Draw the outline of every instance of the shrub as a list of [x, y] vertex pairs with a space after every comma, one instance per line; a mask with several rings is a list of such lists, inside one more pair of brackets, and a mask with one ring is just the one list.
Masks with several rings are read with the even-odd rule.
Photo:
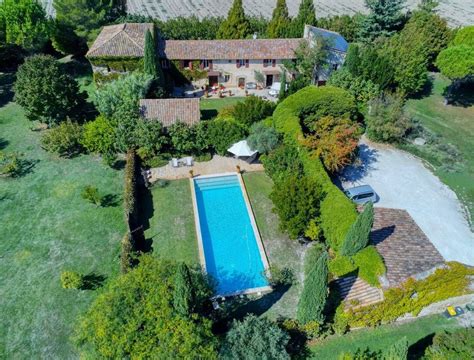
[[269, 116], [271, 116], [275, 107], [275, 105], [271, 102], [252, 95], [253, 96], [246, 97], [244, 101], [236, 104], [232, 110], [232, 114], [236, 121], [237, 121], [248, 128], [255, 123], [263, 120]]
[[334, 275], [338, 277], [341, 277], [350, 273], [356, 270], [357, 268], [356, 264], [354, 262], [351, 257], [345, 256], [338, 256], [335, 258], [330, 260], [328, 264], [329, 272]]
[[36, 120], [50, 124], [56, 123], [65, 120], [67, 116], [74, 118], [79, 112], [83, 106], [85, 101], [85, 95], [79, 93], [79, 87], [74, 78], [67, 74], [61, 69], [60, 64], [52, 56], [46, 55], [35, 55], [26, 59], [25, 63], [19, 67], [17, 74], [17, 79], [14, 86], [15, 94], [15, 101], [25, 109], [26, 115], [29, 120]]
[[358, 268], [358, 276], [364, 280], [372, 286], [380, 286], [379, 282], [378, 277], [382, 275], [386, 272], [386, 269], [382, 258], [374, 246], [369, 246], [355, 254], [352, 258], [355, 264]]
[[128, 223], [130, 232], [135, 230], [135, 225], [138, 220], [137, 187], [137, 176], [138, 166], [137, 161], [136, 154], [134, 150], [128, 150], [126, 157], [126, 161], [124, 173], [124, 207], [125, 217]]
[[91, 203], [97, 205], [95, 206], [99, 206], [102, 204], [102, 200], [103, 198], [99, 192], [98, 188], [89, 185], [84, 188], [81, 194], [81, 197]]
[[240, 322], [234, 320], [231, 328], [227, 334], [221, 350], [220, 358], [225, 359], [291, 359], [286, 350], [286, 347], [290, 339], [289, 335], [275, 324], [266, 318], [259, 318], [254, 315], [249, 315]]
[[358, 215], [356, 220], [350, 228], [342, 245], [340, 253], [343, 255], [350, 256], [354, 255], [361, 250], [366, 247], [369, 241], [369, 236], [372, 229], [374, 217], [374, 212], [373, 205], [370, 201], [370, 203], [366, 205], [362, 213]]
[[71, 157], [78, 154], [82, 151], [82, 127], [78, 124], [68, 120], [69, 121], [63, 122], [49, 130], [42, 136], [41, 141], [42, 147], [47, 151], [55, 153], [63, 157]]
[[[320, 92], [322, 88], [318, 88], [311, 86], [303, 89], [287, 98], [279, 104], [274, 113], [273, 116], [277, 130], [285, 135], [287, 143], [291, 143], [297, 148], [296, 152], [304, 169], [304, 173], [315, 182], [320, 185], [325, 193], [325, 196], [321, 203], [321, 227], [327, 242], [336, 252], [342, 243], [349, 228], [355, 220], [357, 215], [354, 204], [333, 184], [320, 161], [309, 156], [308, 151], [301, 146], [299, 142], [302, 138], [303, 134], [299, 121], [299, 115], [303, 112], [312, 107], [315, 98], [317, 99], [321, 97]], [[329, 87], [329, 92], [333, 91], [334, 88]]]
[[23, 162], [19, 153], [7, 153], [0, 151], [0, 176], [4, 176], [13, 177], [17, 176], [22, 172]]
[[469, 328], [462, 328], [451, 332], [445, 331], [438, 333], [433, 337], [432, 344], [426, 349], [424, 359], [429, 360], [459, 359], [466, 360], [472, 359], [472, 354], [474, 354], [474, 327]]
[[82, 275], [76, 272], [72, 271], [63, 271], [60, 276], [61, 282], [61, 286], [65, 289], [80, 289], [83, 287], [84, 283]]
[[136, 141], [136, 146], [138, 147], [137, 154], [145, 161], [150, 159], [159, 154], [163, 150], [164, 146], [168, 144], [168, 139], [165, 134], [165, 131], [162, 125], [159, 121], [152, 121], [141, 119], [139, 119], [136, 124], [134, 134]]
[[280, 220], [280, 226], [281, 230], [286, 231], [290, 237], [294, 239], [303, 234], [307, 228], [310, 220], [318, 217], [320, 213], [319, 208], [323, 194], [319, 185], [307, 177], [299, 177], [296, 175], [290, 175], [285, 178], [280, 180], [274, 184], [270, 197], [275, 207], [274, 210], [278, 215]]
[[94, 121], [86, 123], [83, 128], [83, 132], [82, 145], [90, 152], [105, 155], [111, 155], [116, 153], [115, 139], [116, 135], [115, 126], [112, 121], [109, 120], [103, 116], [98, 116]]
[[367, 135], [371, 140], [376, 141], [393, 143], [400, 142], [411, 127], [412, 126], [409, 118], [403, 107], [403, 99], [398, 95], [393, 95], [387, 94], [370, 101], [370, 110], [365, 120], [367, 126], [366, 131]]
[[305, 262], [305, 278], [302, 292], [298, 304], [297, 315], [298, 321], [304, 324], [314, 321], [319, 323], [323, 323], [324, 319], [323, 311], [325, 306], [328, 295], [328, 289], [327, 285], [328, 281], [328, 267], [327, 269], [328, 256], [327, 252], [321, 250], [319, 247], [314, 246], [307, 251]]
[[276, 130], [272, 127], [267, 127], [263, 122], [259, 122], [252, 125], [250, 129], [250, 134], [247, 140], [249, 145], [251, 149], [257, 150], [260, 154], [264, 154], [268, 153], [273, 150], [278, 146], [280, 140], [279, 135]]
[[290, 144], [282, 144], [266, 156], [262, 156], [261, 159], [264, 165], [265, 171], [276, 183], [280, 179], [284, 179], [288, 174], [299, 175], [303, 175], [303, 164], [300, 160], [297, 147], [293, 146]]
[[193, 305], [194, 297], [192, 284], [191, 279], [190, 272], [186, 264], [180, 263], [177, 267], [174, 283], [173, 304], [175, 311], [179, 314], [183, 316], [190, 316], [193, 311]]
[[231, 120], [223, 120], [217, 119], [208, 123], [208, 135], [210, 144], [213, 149], [220, 155], [225, 155], [229, 147], [234, 143], [245, 138], [246, 132], [244, 128], [240, 124], [235, 121]]
[[281, 268], [277, 266], [271, 266], [269, 270], [270, 270], [271, 277], [270, 281], [273, 286], [287, 286], [293, 284], [295, 280], [295, 276], [293, 270], [289, 268]]
[[417, 281], [411, 278], [398, 287], [387, 290], [384, 294], [384, 301], [374, 305], [350, 310], [346, 315], [350, 326], [357, 327], [375, 326], [383, 323], [392, 322], [405, 314], [410, 313], [415, 316], [425, 307], [433, 303], [441, 301], [449, 298], [463, 295], [470, 292], [469, 288], [471, 281], [470, 277], [474, 276], [474, 269], [470, 268], [458, 263], [452, 262], [447, 264], [446, 268], [437, 269], [433, 274], [422, 280]]
[[186, 154], [191, 154], [196, 150], [195, 144], [195, 140], [196, 136], [194, 128], [185, 123], [181, 122], [178, 122], [168, 127], [168, 134], [170, 138], [172, 147], [177, 153], [181, 155]]
[[[191, 358], [213, 359], [217, 357], [217, 341], [211, 330], [212, 322], [199, 314], [193, 314], [192, 322], [177, 314], [173, 307], [173, 282], [176, 270], [176, 264], [156, 259], [151, 256], [142, 255], [138, 266], [129, 272], [120, 276], [112, 281], [109, 287], [98, 295], [85, 315], [81, 318], [76, 330], [76, 341], [81, 347], [84, 358], [156, 358], [158, 353], [160, 358], [192, 359]], [[207, 287], [207, 278], [200, 272], [196, 272], [193, 278], [197, 296], [194, 303], [199, 306], [208, 300], [209, 292], [204, 293], [198, 289]]]

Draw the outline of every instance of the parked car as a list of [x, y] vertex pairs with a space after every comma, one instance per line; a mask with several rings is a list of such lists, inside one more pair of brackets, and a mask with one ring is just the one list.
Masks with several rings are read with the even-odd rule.
[[257, 84], [254, 82], [250, 82], [246, 83], [246, 89], [249, 90], [253, 90], [257, 89]]
[[348, 198], [352, 200], [354, 203], [359, 204], [364, 204], [370, 201], [370, 202], [375, 203], [377, 200], [377, 195], [373, 189], [370, 185], [361, 185], [363, 186], [359, 186], [347, 189], [344, 192]]

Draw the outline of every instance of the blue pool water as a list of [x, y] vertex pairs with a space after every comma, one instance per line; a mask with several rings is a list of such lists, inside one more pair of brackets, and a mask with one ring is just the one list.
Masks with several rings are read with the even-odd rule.
[[267, 286], [268, 282], [264, 274], [264, 266], [257, 243], [238, 177], [234, 175], [229, 176], [195, 179], [195, 190], [207, 273], [211, 275], [217, 282], [217, 291], [220, 296], [252, 288]]

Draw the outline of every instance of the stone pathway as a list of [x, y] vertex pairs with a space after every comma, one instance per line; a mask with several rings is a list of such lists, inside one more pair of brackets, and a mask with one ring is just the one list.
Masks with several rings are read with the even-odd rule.
[[193, 171], [194, 176], [215, 174], [231, 172], [237, 172], [237, 166], [239, 166], [241, 171], [249, 172], [260, 171], [264, 170], [263, 165], [259, 163], [250, 164], [245, 161], [230, 157], [226, 157], [215, 155], [210, 161], [204, 162], [197, 162], [191, 167], [183, 166], [176, 168], [173, 167], [169, 164], [162, 167], [150, 169], [151, 175], [150, 182], [154, 182], [160, 179], [173, 180], [187, 178], [190, 176], [190, 170]]

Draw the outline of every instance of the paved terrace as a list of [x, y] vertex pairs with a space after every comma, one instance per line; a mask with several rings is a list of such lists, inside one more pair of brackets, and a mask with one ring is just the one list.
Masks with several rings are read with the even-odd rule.
[[444, 263], [444, 259], [429, 240], [410, 215], [404, 210], [383, 208], [375, 208], [374, 223], [373, 229], [370, 236], [371, 243], [375, 245], [378, 251], [384, 259], [387, 270], [386, 277], [388, 283], [382, 285], [385, 287], [394, 287], [399, 285], [410, 277], [419, 277], [424, 275]]
[[215, 155], [210, 161], [204, 162], [195, 162], [193, 166], [181, 166], [177, 168], [172, 167], [171, 164], [161, 167], [151, 169], [151, 182], [157, 181], [158, 179], [175, 180], [189, 177], [189, 170], [193, 171], [194, 176], [215, 174], [229, 172], [236, 172], [236, 167], [240, 166], [241, 171], [253, 172], [254, 171], [263, 171], [263, 165], [258, 163], [250, 164], [245, 161], [229, 157]]

